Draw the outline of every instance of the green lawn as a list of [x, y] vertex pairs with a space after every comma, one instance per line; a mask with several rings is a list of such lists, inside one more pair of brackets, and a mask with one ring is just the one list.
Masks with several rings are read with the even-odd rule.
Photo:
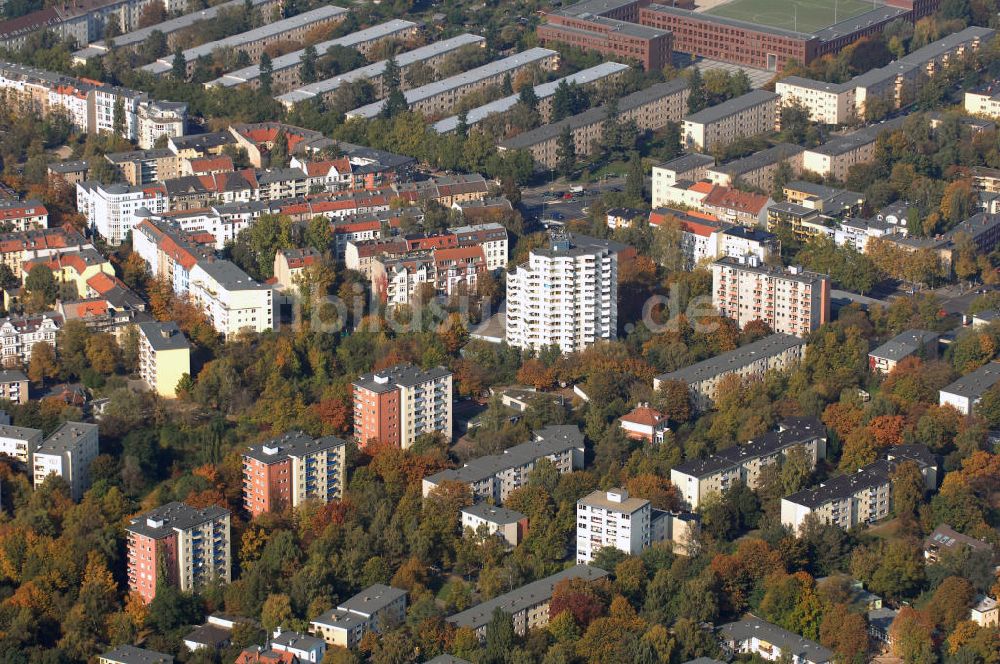
[[874, 9], [871, 0], [734, 0], [709, 10], [706, 13], [789, 30], [796, 29], [800, 32], [812, 32]]

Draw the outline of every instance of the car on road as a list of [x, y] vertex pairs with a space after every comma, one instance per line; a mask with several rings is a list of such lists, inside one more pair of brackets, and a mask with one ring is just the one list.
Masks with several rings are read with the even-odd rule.
[[590, 209], [589, 207], [584, 207], [581, 209], [581, 213], [584, 214], [588, 214]]
[[562, 198], [564, 200], [572, 200], [574, 196], [573, 195], [573, 194], [568, 192], [564, 194], [563, 193]]
[[558, 212], [551, 212], [549, 215], [551, 219], [558, 220], [562, 220], [565, 218], [564, 215]]

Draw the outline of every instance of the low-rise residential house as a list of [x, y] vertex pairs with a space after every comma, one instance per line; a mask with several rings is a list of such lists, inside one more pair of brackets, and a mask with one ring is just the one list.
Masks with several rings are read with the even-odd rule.
[[834, 653], [813, 641], [755, 617], [751, 616], [747, 619], [722, 625], [717, 630], [723, 649], [731, 655], [744, 654], [756, 654], [769, 661], [787, 660], [794, 664], [831, 664], [834, 660]]
[[522, 513], [485, 502], [480, 502], [461, 509], [461, 525], [465, 532], [478, 533], [480, 527], [485, 527], [487, 534], [499, 537], [512, 547], [516, 547], [527, 534], [528, 524], [528, 517]]
[[990, 555], [994, 552], [991, 544], [985, 541], [973, 538], [958, 532], [949, 525], [944, 523], [937, 526], [933, 532], [923, 542], [924, 557], [928, 564], [933, 564], [939, 561], [942, 554], [953, 552], [959, 554], [968, 549], [977, 554]]
[[973, 605], [970, 610], [970, 615], [969, 619], [982, 627], [988, 628], [1000, 626], [1000, 605], [997, 600], [987, 595], [980, 594], [975, 597]]
[[98, 657], [98, 664], [174, 664], [174, 656], [131, 645], [123, 645], [103, 654]]
[[663, 413], [653, 408], [647, 403], [639, 403], [632, 411], [620, 417], [620, 425], [626, 436], [632, 439], [658, 443], [662, 442], [665, 432], [669, 431], [667, 426], [668, 421]]
[[1000, 382], [1000, 363], [990, 362], [963, 376], [949, 385], [939, 390], [939, 402], [941, 406], [950, 405], [964, 415], [971, 415], [973, 411], [985, 392], [998, 382]]
[[917, 357], [924, 360], [935, 359], [938, 354], [938, 334], [927, 330], [907, 330], [894, 337], [869, 353], [869, 368], [874, 372], [885, 374], [890, 373], [900, 361], [909, 357]]
[[44, 343], [56, 350], [57, 334], [63, 323], [63, 318], [55, 314], [45, 313], [36, 315], [14, 316], [0, 319], [0, 348], [2, 348], [2, 362], [4, 367], [29, 366], [33, 347], [39, 343]]
[[18, 201], [14, 200], [0, 200], [0, 227], [8, 229], [6, 231], [22, 232], [27, 230], [48, 228], [48, 211], [44, 204], [37, 200]]
[[295, 664], [320, 664], [325, 656], [327, 646], [323, 639], [293, 631], [285, 631], [279, 626], [271, 637], [270, 644], [271, 650], [278, 653], [287, 653], [293, 655]]

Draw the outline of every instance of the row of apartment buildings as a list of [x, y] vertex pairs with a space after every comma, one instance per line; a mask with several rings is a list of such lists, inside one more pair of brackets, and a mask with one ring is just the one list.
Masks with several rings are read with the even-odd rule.
[[85, 492], [91, 485], [90, 466], [99, 453], [98, 425], [79, 422], [65, 422], [45, 439], [41, 430], [4, 424], [0, 426], [0, 453], [18, 461], [28, 469], [33, 485], [37, 489], [52, 475], [62, 478], [68, 484], [70, 497], [75, 501], [81, 500]]
[[[447, 78], [404, 91], [406, 102], [410, 109], [429, 117], [439, 116], [450, 111], [467, 95], [501, 83], [508, 77], [513, 78], [523, 71], [534, 68], [544, 71], [554, 71], [559, 65], [559, 55], [557, 51], [535, 47]], [[347, 112], [347, 118], [359, 118], [370, 119], [378, 116], [382, 111], [386, 100], [380, 100]]]
[[[126, 31], [110, 40], [95, 40], [72, 54], [73, 65], [86, 65], [91, 58], [101, 58], [113, 48], [125, 52], [134, 52], [156, 32], [161, 34], [167, 39], [167, 48], [171, 53], [179, 46], [185, 46], [182, 42], [189, 29], [215, 19], [219, 14], [246, 7], [248, 1], [250, 7], [268, 17], [272, 11], [280, 6], [280, 0], [228, 0], [224, 2], [180, 15], [150, 26]], [[175, 5], [181, 4], [177, 0], [166, 0], [165, 7], [170, 14], [187, 8]]]
[[[375, 48], [389, 41], [411, 39], [419, 33], [420, 25], [414, 22], [398, 19], [394, 19], [389, 21], [336, 38], [317, 43], [312, 47], [319, 56], [326, 54], [329, 49], [337, 47], [350, 48], [367, 57]], [[271, 83], [273, 91], [278, 92], [301, 85], [300, 72], [306, 49], [301, 49], [273, 58], [271, 66]], [[223, 88], [246, 87], [259, 90], [261, 73], [259, 64], [254, 64], [225, 74], [204, 84], [208, 88]]]
[[25, 117], [48, 117], [54, 114], [64, 115], [77, 132], [115, 134], [134, 142], [144, 149], [152, 148], [159, 138], [184, 135], [186, 129], [187, 107], [185, 103], [154, 100], [144, 93], [106, 84], [74, 78], [14, 63], [0, 62], [0, 99], [6, 107]]
[[60, 38], [80, 45], [89, 43], [102, 37], [108, 25], [114, 21], [121, 32], [128, 32], [138, 25], [140, 17], [147, 6], [157, 4], [170, 5], [172, 0], [75, 0], [55, 4], [21, 16], [0, 22], [0, 47], [10, 50], [19, 50], [27, 45], [29, 37], [40, 32], [50, 32]]
[[[579, 158], [592, 154], [601, 141], [604, 125], [608, 118], [609, 109], [604, 106], [590, 109], [574, 116], [527, 131], [500, 142], [497, 148], [502, 151], [525, 150], [529, 151], [538, 167], [549, 169], [556, 167], [559, 155], [558, 140], [563, 131], [568, 128], [574, 140], [575, 153]], [[634, 121], [639, 131], [656, 130], [664, 127], [670, 122], [680, 122], [687, 112], [688, 87], [685, 79], [677, 78], [625, 96], [617, 101], [617, 117], [621, 122]]]
[[[615, 80], [631, 69], [627, 66], [616, 62], [606, 62], [551, 81], [534, 86], [533, 90], [537, 101], [537, 111], [542, 124], [550, 122], [553, 99], [560, 86], [575, 85], [585, 89], [598, 88]], [[449, 133], [457, 130], [463, 120], [466, 128], [474, 127], [488, 118], [509, 111], [517, 105], [521, 98], [520, 94], [513, 94], [466, 111], [462, 119], [456, 114], [433, 123], [432, 128], [439, 134]]]
[[[349, 10], [332, 5], [324, 5], [291, 17], [268, 23], [258, 28], [186, 49], [180, 53], [186, 64], [186, 76], [191, 76], [200, 57], [212, 57], [217, 50], [224, 49], [245, 54], [253, 62], [257, 62], [268, 47], [283, 42], [299, 42], [317, 29], [330, 28], [340, 23], [346, 19]], [[173, 53], [142, 67], [141, 70], [157, 77], [173, 71]]]
[[775, 89], [783, 104], [798, 103], [809, 111], [811, 119], [817, 122], [834, 125], [849, 124], [870, 115], [876, 103], [884, 105], [886, 111], [908, 106], [914, 99], [918, 88], [953, 63], [978, 50], [982, 44], [993, 38], [996, 33], [994, 29], [971, 26], [925, 46], [885, 66], [859, 75], [844, 83], [835, 84], [793, 76], [778, 80]]
[[[381, 98], [388, 94], [384, 84], [384, 72], [389, 61], [382, 60], [342, 74], [302, 86], [274, 97], [287, 108], [292, 109], [296, 104], [313, 101], [329, 104], [335, 102], [338, 91], [344, 86], [354, 82], [364, 81], [370, 84], [376, 97]], [[469, 49], [485, 49], [487, 40], [480, 36], [467, 33], [459, 35], [397, 54], [394, 59], [400, 73], [400, 90], [406, 90], [416, 87], [407, 79], [407, 72], [417, 64], [426, 66], [437, 75], [442, 64], [447, 61], [459, 57]]]
[[723, 147], [741, 138], [747, 138], [775, 131], [778, 125], [779, 94], [764, 90], [754, 90], [748, 93], [686, 116], [683, 121], [681, 142], [684, 147], [704, 152], [708, 152]]

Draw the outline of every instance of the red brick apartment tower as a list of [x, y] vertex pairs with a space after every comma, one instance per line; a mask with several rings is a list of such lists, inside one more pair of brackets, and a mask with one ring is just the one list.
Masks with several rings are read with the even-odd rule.
[[391, 380], [380, 381], [384, 376], [370, 375], [361, 378], [353, 384], [354, 418], [354, 433], [359, 448], [364, 449], [370, 442], [400, 446], [400, 405], [399, 401], [400, 391]]
[[267, 512], [278, 511], [291, 503], [291, 457], [285, 456], [272, 459], [259, 458], [249, 455], [243, 456], [244, 481], [244, 507], [254, 517]]
[[130, 590], [138, 592], [147, 604], [154, 599], [158, 583], [159, 563], [162, 554], [168, 577], [165, 582], [172, 585], [177, 582], [171, 572], [177, 568], [177, 536], [175, 532], [162, 529], [156, 531], [130, 528], [127, 531], [127, 575]]

